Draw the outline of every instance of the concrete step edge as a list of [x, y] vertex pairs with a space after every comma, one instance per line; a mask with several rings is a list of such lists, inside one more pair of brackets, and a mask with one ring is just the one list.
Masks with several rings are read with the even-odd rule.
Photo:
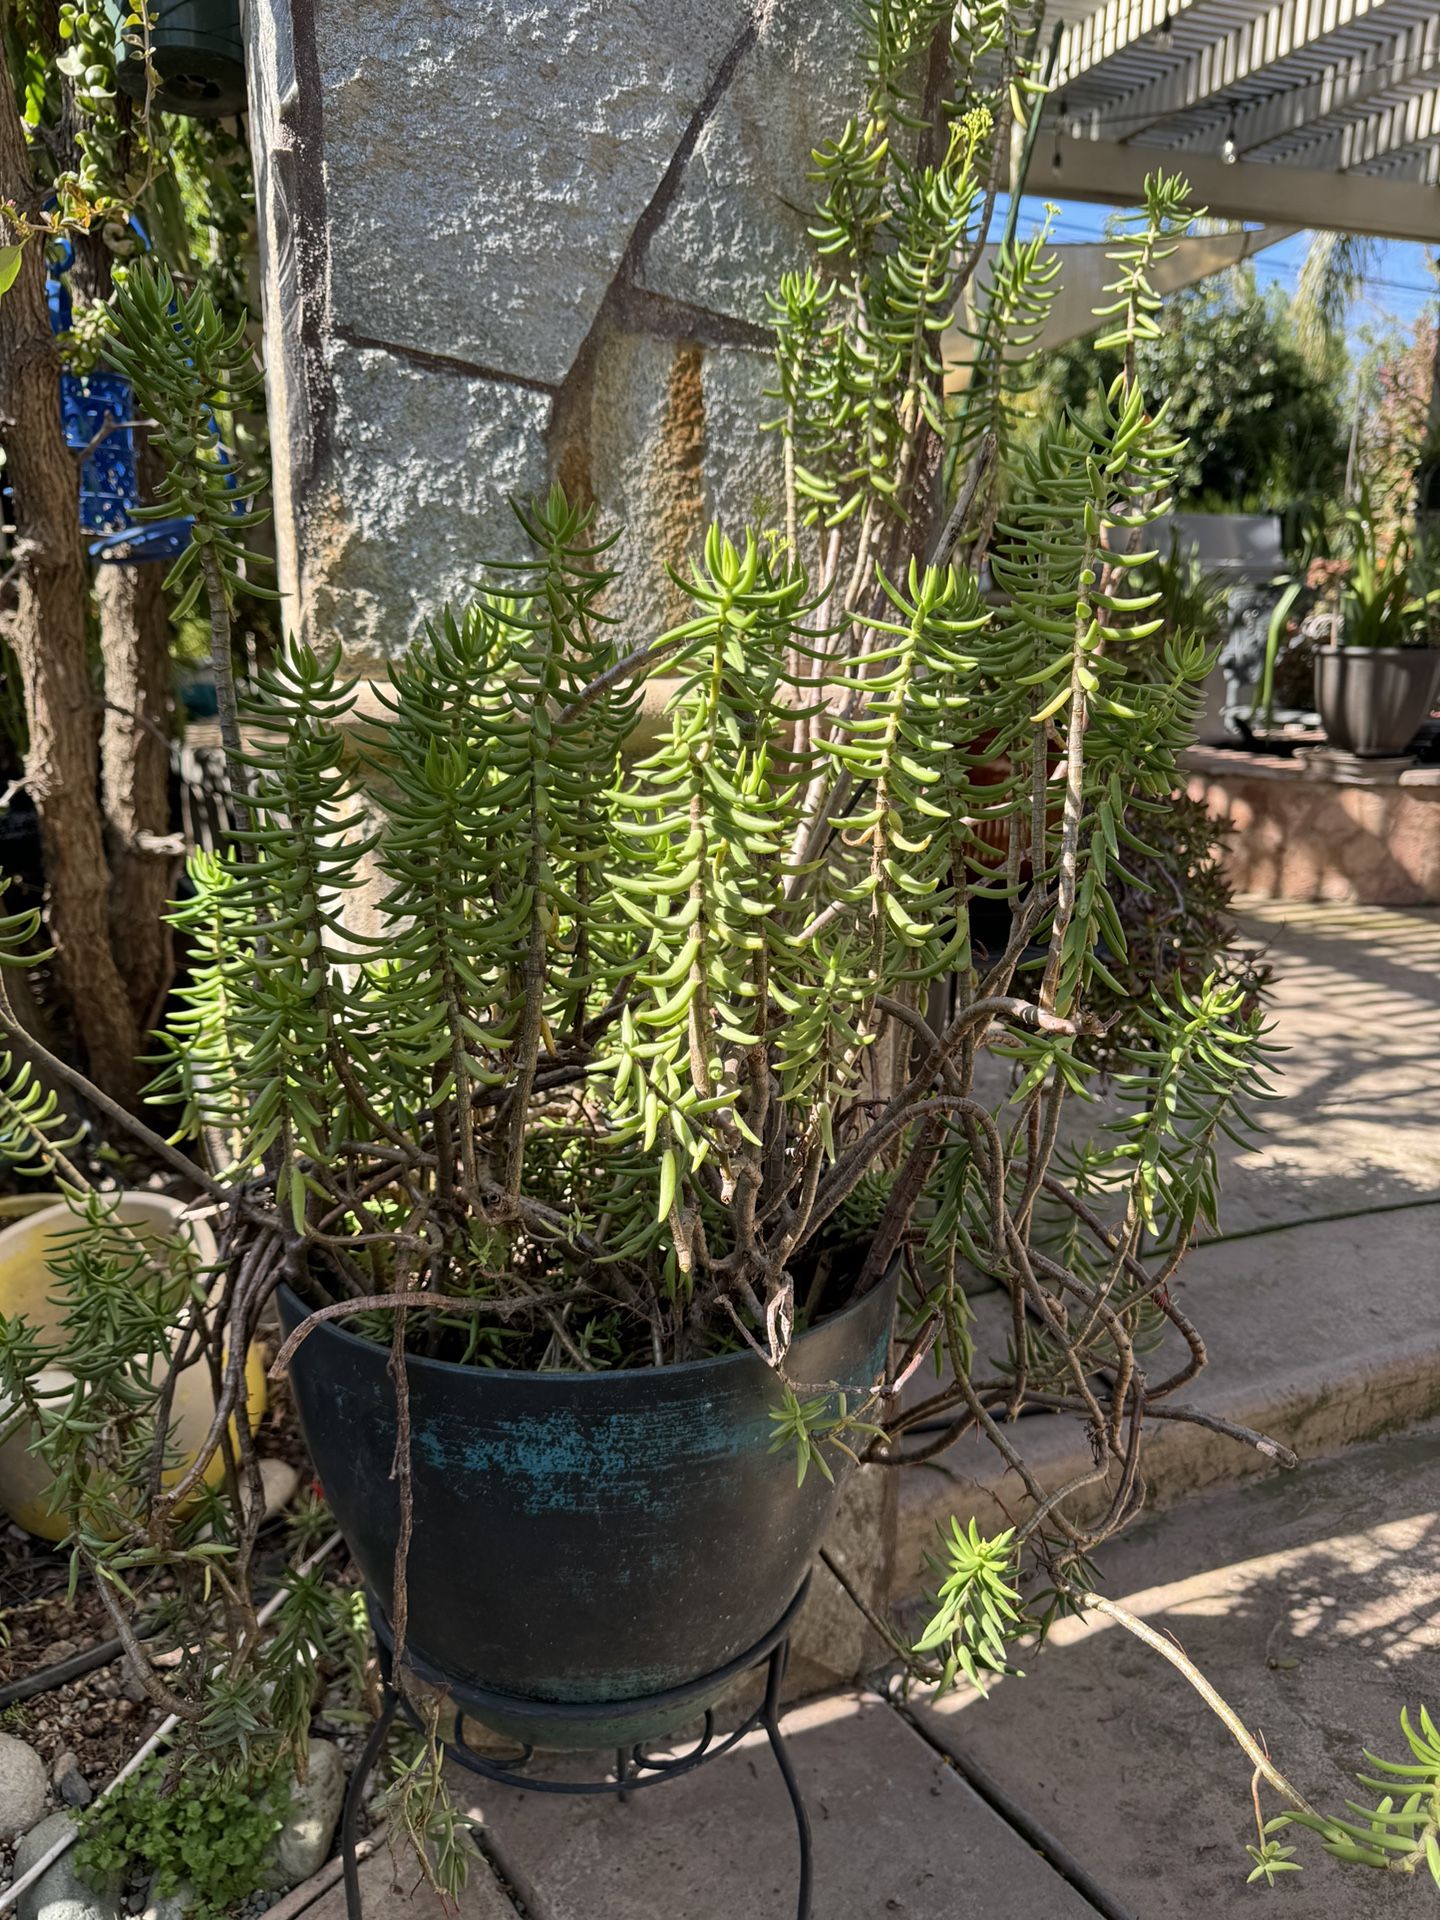
[[[1440, 1414], [1440, 1338], [1402, 1342], [1339, 1367], [1314, 1367], [1269, 1381], [1195, 1395], [1194, 1403], [1206, 1412], [1279, 1441], [1305, 1460], [1318, 1459]], [[893, 1598], [906, 1599], [918, 1590], [925, 1551], [933, 1546], [937, 1525], [974, 1517], [985, 1532], [997, 1532], [1025, 1513], [1024, 1490], [987, 1441], [966, 1438], [935, 1465], [905, 1474], [900, 1490]], [[1283, 1468], [1254, 1448], [1206, 1428], [1170, 1420], [1149, 1427], [1145, 1457], [1147, 1511], [1172, 1506], [1192, 1495]], [[1080, 1422], [1063, 1416], [1022, 1420], [1005, 1431], [1047, 1492], [1062, 1486], [1093, 1463]], [[1105, 1512], [1114, 1484], [1113, 1477], [1079, 1492], [1065, 1510], [1083, 1523]]]

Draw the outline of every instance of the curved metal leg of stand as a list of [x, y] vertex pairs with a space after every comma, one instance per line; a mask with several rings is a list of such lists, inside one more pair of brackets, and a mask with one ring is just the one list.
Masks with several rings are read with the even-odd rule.
[[399, 1697], [387, 1683], [384, 1690], [381, 1713], [365, 1743], [348, 1786], [341, 1819], [341, 1851], [347, 1920], [363, 1920], [357, 1852], [358, 1830], [366, 1783], [381, 1753], [400, 1704]]
[[789, 1648], [786, 1640], [772, 1652], [765, 1701], [761, 1713], [761, 1720], [790, 1799], [796, 1822], [800, 1854], [800, 1870], [796, 1920], [812, 1920], [812, 1840], [810, 1823], [802, 1792], [785, 1744], [779, 1718], [779, 1698]]
[[[780, 1695], [789, 1652], [788, 1631], [806, 1593], [803, 1584], [783, 1617], [755, 1647], [723, 1669], [676, 1689], [633, 1702], [603, 1703], [608, 1716], [641, 1715], [663, 1708], [670, 1719], [689, 1702], [714, 1698], [723, 1684], [766, 1663], [768, 1668], [763, 1704], [723, 1739], [713, 1740], [713, 1709], [705, 1710], [705, 1731], [695, 1748], [669, 1761], [650, 1758], [642, 1745], [615, 1748], [615, 1776], [588, 1782], [524, 1776], [520, 1769], [536, 1750], [527, 1742], [522, 1762], [495, 1761], [470, 1748], [464, 1737], [464, 1715], [502, 1708], [512, 1719], [528, 1706], [544, 1722], [568, 1711], [554, 1702], [529, 1703], [454, 1685], [442, 1672], [418, 1668], [421, 1678], [451, 1694], [457, 1709], [456, 1737], [443, 1745], [447, 1756], [481, 1778], [522, 1791], [568, 1796], [611, 1793], [622, 1803], [636, 1790], [689, 1774], [706, 1761], [734, 1750], [753, 1730], [763, 1727], [790, 1800], [799, 1842], [800, 1868], [796, 1920], [812, 1920], [812, 1836], [808, 1815], [780, 1724]], [[363, 1920], [357, 1846], [365, 1786], [399, 1712], [418, 1728], [422, 1725], [412, 1704], [396, 1686], [383, 1624], [377, 1623], [383, 1687], [381, 1712], [361, 1752], [345, 1798], [340, 1837], [347, 1920]], [[583, 1705], [568, 1710], [585, 1719], [597, 1709]]]

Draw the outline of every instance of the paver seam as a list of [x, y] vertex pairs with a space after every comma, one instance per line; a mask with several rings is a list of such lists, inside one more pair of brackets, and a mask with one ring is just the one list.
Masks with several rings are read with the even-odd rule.
[[[497, 1895], [520, 1920], [540, 1920], [520, 1898], [493, 1858], [488, 1836], [478, 1821], [461, 1821], [478, 1857], [470, 1866], [470, 1876], [482, 1871]], [[333, 1907], [338, 1896], [343, 1902], [343, 1882], [338, 1857], [334, 1857], [313, 1880], [323, 1882], [303, 1905], [293, 1910], [289, 1920], [302, 1920], [328, 1906]], [[362, 1908], [365, 1903], [365, 1879], [385, 1857], [389, 1844], [383, 1826], [361, 1841], [360, 1865]], [[302, 1888], [295, 1890], [280, 1903], [284, 1907]], [[445, 1903], [447, 1913], [455, 1910], [452, 1903]], [[420, 1889], [417, 1884], [410, 1897]], [[467, 1877], [467, 1887], [474, 1883]]]
[[1135, 1913], [1099, 1883], [1078, 1858], [1022, 1806], [978, 1762], [940, 1743], [917, 1717], [881, 1689], [869, 1688], [946, 1766], [954, 1770], [1002, 1822], [1043, 1859], [1046, 1865], [1105, 1920], [1139, 1920]]
[[479, 1863], [519, 1920], [542, 1920], [520, 1893], [512, 1877], [501, 1859], [493, 1836], [481, 1820], [469, 1820], [465, 1824], [470, 1841], [479, 1857]]
[[1432, 1207], [1440, 1207], [1440, 1190], [1386, 1203], [1367, 1205], [1321, 1214], [1307, 1214], [1301, 1218], [1263, 1223], [1229, 1232], [1222, 1232], [1194, 1241], [1194, 1251], [1313, 1226], [1334, 1224]]
[[[1343, 1371], [1315, 1365], [1267, 1391], [1254, 1382], [1213, 1395], [1205, 1410], [1264, 1433], [1299, 1452], [1302, 1464], [1342, 1454], [1351, 1446], [1376, 1441], [1440, 1414], [1440, 1341], [1434, 1338], [1365, 1355], [1365, 1364]], [[1258, 1451], [1215, 1439], [1203, 1429], [1172, 1421], [1155, 1437], [1149, 1457], [1147, 1511], [1166, 1511], [1199, 1494], [1228, 1487], [1274, 1471], [1272, 1463]], [[937, 1461], [928, 1463], [925, 1500], [915, 1497], [902, 1503], [896, 1552], [897, 1577], [894, 1598], [904, 1598], [914, 1587], [905, 1570], [919, 1567], [938, 1523], [943, 1525], [952, 1513], [987, 1511], [1006, 1475], [960, 1472]], [[1042, 1463], [1041, 1478], [1058, 1485], [1090, 1460], [1079, 1437], [1072, 1456], [1049, 1457]]]

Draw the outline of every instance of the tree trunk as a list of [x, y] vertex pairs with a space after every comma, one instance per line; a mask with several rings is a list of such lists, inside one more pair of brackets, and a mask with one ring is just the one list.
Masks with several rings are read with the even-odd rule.
[[1438, 314], [1432, 337], [1431, 378], [1420, 464], [1416, 474], [1417, 490], [1417, 530], [1431, 538], [1440, 538], [1440, 316]]
[[[129, 1103], [137, 1096], [139, 1030], [112, 950], [108, 917], [109, 882], [99, 805], [97, 708], [88, 668], [85, 631], [90, 578], [80, 536], [76, 464], [63, 439], [58, 402], [58, 364], [45, 301], [43, 247], [34, 241], [24, 247], [19, 276], [0, 300], [0, 433], [16, 512], [15, 609], [10, 631], [25, 694], [30, 736], [24, 779], [39, 818], [46, 870], [48, 934], [90, 1072], [110, 1094]], [[25, 209], [33, 204], [34, 188], [3, 45], [0, 39], [0, 196]]]
[[[156, 847], [169, 830], [169, 730], [170, 696], [169, 621], [163, 589], [164, 564], [104, 564], [97, 569], [96, 588], [106, 705], [101, 734], [101, 765], [111, 884], [109, 914], [113, 950], [120, 959], [131, 1011], [143, 1032], [153, 1023], [171, 971], [171, 943], [162, 916], [172, 892], [175, 856]], [[141, 444], [140, 469], [142, 493], [153, 494], [154, 456]]]

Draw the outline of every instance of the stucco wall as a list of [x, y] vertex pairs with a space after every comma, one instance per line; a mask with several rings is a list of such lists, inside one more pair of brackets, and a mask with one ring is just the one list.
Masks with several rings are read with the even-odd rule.
[[295, 624], [315, 640], [339, 636], [360, 663], [401, 648], [427, 614], [470, 590], [480, 560], [520, 550], [506, 495], [536, 491], [558, 473], [572, 494], [598, 503], [606, 527], [625, 526], [617, 557], [634, 572], [616, 607], [644, 628], [674, 610], [663, 564], [681, 560], [707, 518], [775, 514], [777, 448], [754, 431], [769, 374], [764, 290], [806, 257], [810, 151], [853, 102], [859, 86], [846, 0], [353, 0], [248, 0], [247, 39], [264, 258], [265, 322], [282, 573]]

